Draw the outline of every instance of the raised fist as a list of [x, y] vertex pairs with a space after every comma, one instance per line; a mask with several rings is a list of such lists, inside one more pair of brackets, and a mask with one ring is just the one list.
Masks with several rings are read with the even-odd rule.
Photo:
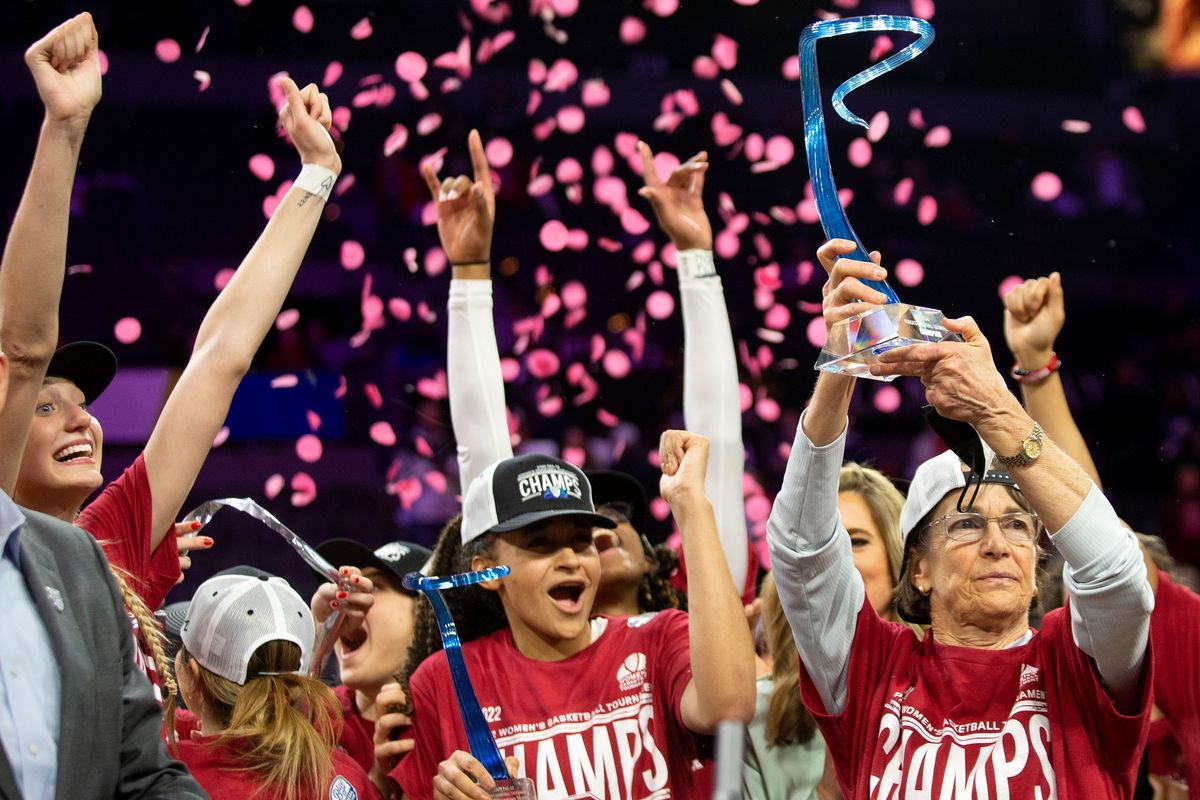
[[25, 54], [26, 63], [34, 79], [49, 121], [85, 125], [101, 96], [101, 79], [99, 59], [98, 35], [90, 13], [84, 12], [59, 25], [30, 47]]

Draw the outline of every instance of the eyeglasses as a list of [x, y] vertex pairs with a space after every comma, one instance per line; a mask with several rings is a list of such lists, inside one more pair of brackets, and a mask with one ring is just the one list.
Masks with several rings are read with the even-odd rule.
[[989, 523], [995, 521], [1006, 539], [1015, 544], [1031, 544], [1037, 540], [1040, 530], [1040, 523], [1037, 515], [1027, 512], [1013, 512], [990, 517], [976, 513], [953, 513], [934, 519], [927, 527], [932, 528], [942, 524], [947, 538], [953, 541], [967, 543], [976, 543], [984, 537]]

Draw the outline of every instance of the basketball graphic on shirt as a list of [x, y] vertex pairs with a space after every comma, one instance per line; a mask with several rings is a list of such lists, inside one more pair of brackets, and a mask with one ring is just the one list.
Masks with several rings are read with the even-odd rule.
[[646, 658], [644, 653], [636, 652], [628, 655], [618, 669], [617, 674], [617, 680], [621, 689], [625, 691], [640, 687], [645, 681], [646, 673]]
[[356, 789], [345, 777], [338, 775], [331, 783], [328, 796], [329, 800], [358, 800], [358, 795]]

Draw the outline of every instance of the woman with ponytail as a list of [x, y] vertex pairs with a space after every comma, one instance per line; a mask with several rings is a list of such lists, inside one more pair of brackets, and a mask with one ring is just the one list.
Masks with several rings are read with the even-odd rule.
[[175, 664], [180, 693], [199, 720], [199, 729], [178, 740], [173, 708], [167, 708], [171, 745], [199, 783], [214, 797], [233, 798], [277, 797], [286, 800], [367, 800], [378, 797], [359, 764], [335, 747], [342, 723], [340, 705], [329, 688], [306, 674], [314, 636], [313, 620], [307, 604], [282, 578], [221, 574], [200, 585], [191, 603], [181, 633], [182, 642]]

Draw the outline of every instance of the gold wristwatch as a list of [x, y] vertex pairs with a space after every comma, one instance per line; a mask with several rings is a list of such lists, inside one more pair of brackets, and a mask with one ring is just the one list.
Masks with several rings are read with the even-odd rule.
[[1033, 464], [1041, 454], [1043, 448], [1044, 432], [1039, 423], [1035, 421], [1032, 433], [1022, 441], [1017, 453], [1011, 456], [1003, 456], [996, 454], [996, 461], [1003, 466], [1007, 471], [1015, 467], [1024, 467]]

